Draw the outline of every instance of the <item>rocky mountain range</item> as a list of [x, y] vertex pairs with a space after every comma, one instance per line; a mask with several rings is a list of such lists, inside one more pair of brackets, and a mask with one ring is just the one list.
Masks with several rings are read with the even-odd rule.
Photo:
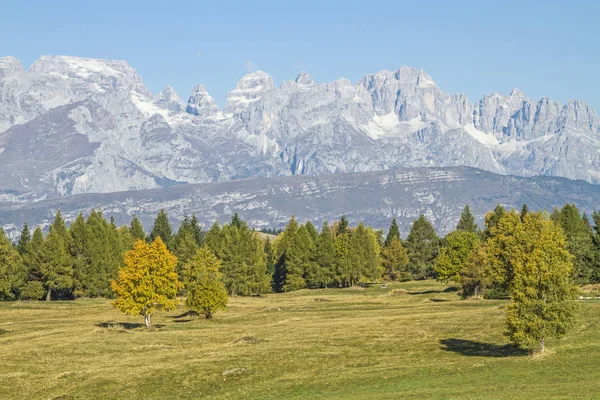
[[13, 237], [17, 236], [24, 222], [45, 227], [51, 223], [54, 214], [59, 208], [67, 221], [73, 221], [80, 211], [86, 215], [93, 209], [102, 210], [105, 216], [114, 218], [119, 225], [129, 223], [134, 215], [138, 215], [148, 230], [159, 210], [164, 208], [175, 223], [186, 215], [197, 214], [205, 230], [215, 221], [227, 222], [236, 211], [255, 228], [282, 228], [293, 214], [302, 222], [309, 220], [320, 226], [324, 220], [335, 221], [344, 213], [353, 226], [362, 221], [377, 228], [388, 229], [392, 217], [397, 217], [402, 235], [406, 236], [413, 220], [423, 213], [434, 225], [441, 235], [455, 228], [464, 205], [468, 203], [480, 226], [485, 214], [499, 204], [509, 208], [519, 208], [525, 203], [533, 210], [551, 210], [568, 202], [573, 203], [588, 214], [596, 209], [600, 195], [600, 185], [554, 177], [520, 177], [501, 175], [466, 167], [433, 168], [410, 168], [400, 170], [314, 176], [294, 176], [246, 179], [236, 181], [177, 185], [165, 188], [98, 194], [84, 194], [29, 203], [0, 203], [0, 221], [6, 232]]
[[[276, 88], [270, 75], [260, 71], [245, 75], [228, 94], [226, 106], [222, 110], [201, 84], [196, 86], [185, 103], [170, 86], [154, 96], [133, 68], [125, 62], [60, 56], [43, 56], [27, 70], [13, 57], [0, 58], [0, 188], [0, 202], [30, 202], [88, 193], [105, 193], [170, 187], [174, 185], [220, 182], [249, 178], [352, 173], [381, 171], [406, 168], [468, 166], [503, 175], [564, 177], [600, 183], [600, 119], [585, 102], [572, 101], [564, 106], [547, 98], [535, 101], [516, 89], [507, 95], [493, 94], [472, 103], [463, 95], [446, 93], [423, 71], [407, 67], [367, 75], [354, 84], [345, 79], [318, 85], [306, 72]], [[331, 179], [314, 177], [307, 183]]]

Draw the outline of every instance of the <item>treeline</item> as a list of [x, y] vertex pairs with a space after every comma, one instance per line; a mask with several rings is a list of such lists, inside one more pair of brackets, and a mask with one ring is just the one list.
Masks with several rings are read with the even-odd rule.
[[[92, 211], [86, 218], [80, 214], [68, 228], [59, 211], [46, 235], [37, 226], [32, 235], [26, 223], [17, 242], [13, 244], [4, 233], [0, 233], [0, 299], [72, 299], [76, 297], [112, 297], [114, 293], [111, 285], [123, 264], [124, 254], [133, 248], [137, 239], [151, 243], [159, 236], [176, 259], [178, 278], [183, 284], [186, 266], [204, 245], [221, 262], [220, 273], [228, 294], [245, 295], [291, 291], [306, 288], [345, 287], [367, 282], [434, 278], [454, 282], [461, 287], [464, 296], [483, 296], [489, 298], [509, 297], [509, 285], [506, 280], [492, 279], [486, 263], [491, 253], [498, 250], [498, 240], [512, 234], [500, 230], [509, 228], [499, 223], [505, 216], [515, 214], [499, 206], [485, 217], [485, 227], [480, 231], [467, 205], [455, 230], [442, 239], [437, 235], [431, 223], [422, 215], [414, 221], [406, 238], [402, 239], [395, 218], [386, 234], [362, 224], [351, 228], [345, 216], [331, 225], [325, 222], [319, 231], [311, 222], [299, 224], [293, 216], [282, 232], [274, 239], [263, 239], [236, 214], [228, 224], [220, 225], [216, 222], [208, 231], [203, 232], [196, 216], [186, 217], [174, 233], [166, 212], [160, 211], [148, 235], [138, 218], [134, 217], [130, 224], [120, 227], [97, 211]], [[554, 211], [548, 219], [563, 232], [574, 265], [572, 277], [579, 284], [600, 282], [600, 213], [593, 213], [593, 223], [573, 205], [568, 204]], [[528, 213], [526, 205], [519, 214], [522, 221]]]

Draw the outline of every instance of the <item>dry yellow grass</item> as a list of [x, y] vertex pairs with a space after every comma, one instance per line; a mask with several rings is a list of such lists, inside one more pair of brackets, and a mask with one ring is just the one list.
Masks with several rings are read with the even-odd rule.
[[445, 399], [520, 398], [598, 398], [600, 391], [600, 370], [596, 367], [600, 354], [600, 302], [584, 302], [579, 324], [563, 341], [550, 341], [551, 353], [543, 357], [529, 357], [507, 346], [503, 335], [504, 301], [463, 301], [453, 292], [434, 282], [409, 282], [365, 289], [321, 290], [269, 295], [259, 298], [232, 298], [228, 311], [217, 314], [212, 322], [188, 316], [183, 306], [170, 313], [156, 315], [153, 319], [156, 329], [150, 332], [143, 329], [143, 319], [126, 316], [113, 309], [107, 300], [80, 300], [72, 302], [22, 302], [0, 304], [0, 399], [7, 399], [123, 399], [164, 399], [187, 398], [244, 399], [429, 398]]

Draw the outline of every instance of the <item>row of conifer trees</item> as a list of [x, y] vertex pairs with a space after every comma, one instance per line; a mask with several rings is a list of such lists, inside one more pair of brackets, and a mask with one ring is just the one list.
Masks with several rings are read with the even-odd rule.
[[[179, 281], [184, 281], [185, 267], [203, 245], [220, 260], [222, 280], [229, 294], [246, 295], [296, 290], [304, 288], [341, 287], [383, 280], [404, 280], [436, 277], [444, 281], [453, 281], [460, 285], [466, 295], [476, 293], [492, 297], [507, 295], [507, 283], [487, 279], [476, 285], [477, 267], [473, 260], [474, 250], [482, 247], [494, 236], [492, 232], [509, 212], [500, 206], [486, 216], [484, 229], [480, 230], [466, 205], [456, 229], [444, 238], [438, 237], [431, 223], [422, 215], [415, 220], [406, 238], [402, 239], [395, 218], [386, 235], [361, 223], [351, 228], [345, 216], [330, 226], [326, 221], [319, 231], [310, 221], [300, 225], [293, 216], [283, 232], [276, 237], [259, 235], [236, 214], [229, 223], [222, 226], [216, 223], [204, 233], [196, 217], [185, 218], [175, 234], [165, 211], [160, 211], [150, 231], [147, 235], [136, 216], [129, 225], [118, 227], [113, 220], [108, 220], [98, 211], [93, 211], [86, 217], [80, 214], [68, 228], [59, 211], [46, 235], [39, 226], [31, 233], [26, 223], [17, 242], [12, 244], [4, 233], [0, 233], [0, 299], [70, 299], [81, 296], [94, 297], [113, 297], [111, 282], [117, 277], [125, 252], [132, 249], [136, 240], [152, 242], [159, 236], [170, 252], [176, 256]], [[565, 237], [569, 253], [573, 255], [573, 279], [581, 284], [600, 281], [600, 214], [593, 213], [594, 226], [574, 205], [567, 204], [551, 214], [549, 219], [560, 228]], [[519, 216], [523, 219], [528, 212], [525, 205]]]

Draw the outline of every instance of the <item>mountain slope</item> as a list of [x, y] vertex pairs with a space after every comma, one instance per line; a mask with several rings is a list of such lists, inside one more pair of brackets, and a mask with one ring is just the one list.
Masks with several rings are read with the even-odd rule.
[[433, 223], [441, 234], [453, 229], [465, 204], [469, 204], [480, 225], [485, 214], [498, 204], [519, 209], [524, 202], [533, 210], [550, 210], [569, 201], [588, 213], [594, 210], [600, 197], [600, 186], [562, 178], [540, 177], [527, 178], [501, 175], [466, 167], [447, 168], [419, 168], [390, 171], [314, 176], [298, 176], [250, 179], [227, 182], [179, 185], [166, 188], [102, 194], [87, 194], [26, 204], [0, 204], [0, 219], [6, 231], [15, 236], [23, 223], [49, 225], [54, 212], [59, 209], [67, 220], [73, 220], [79, 212], [89, 213], [92, 208], [100, 209], [108, 216], [114, 216], [118, 224], [129, 223], [134, 214], [139, 216], [148, 230], [159, 210], [164, 208], [174, 220], [181, 220], [185, 214], [196, 213], [206, 229], [215, 219], [225, 223], [236, 211], [254, 227], [283, 227], [293, 213], [301, 221], [310, 220], [318, 224], [326, 220], [335, 221], [344, 213], [354, 225], [361, 221], [386, 230], [393, 216], [398, 218], [402, 233], [406, 235], [412, 221], [423, 212]]
[[425, 72], [408, 67], [367, 75], [355, 84], [344, 79], [317, 85], [306, 72], [276, 88], [269, 75], [261, 71], [245, 75], [227, 97], [227, 104], [222, 110], [201, 85], [195, 86], [187, 104], [168, 86], [155, 97], [146, 87], [134, 69], [125, 62], [60, 56], [45, 56], [36, 61], [27, 72], [13, 57], [0, 58], [0, 163], [7, 166], [0, 174], [0, 199], [7, 201], [28, 201], [94, 192], [107, 192], [165, 187], [180, 183], [218, 182], [244, 178], [377, 171], [397, 168], [467, 166], [502, 174], [560, 176], [600, 183], [600, 119], [584, 102], [573, 101], [563, 106], [546, 98], [535, 102], [516, 89], [506, 96], [494, 94], [471, 104], [464, 95], [445, 94]]

